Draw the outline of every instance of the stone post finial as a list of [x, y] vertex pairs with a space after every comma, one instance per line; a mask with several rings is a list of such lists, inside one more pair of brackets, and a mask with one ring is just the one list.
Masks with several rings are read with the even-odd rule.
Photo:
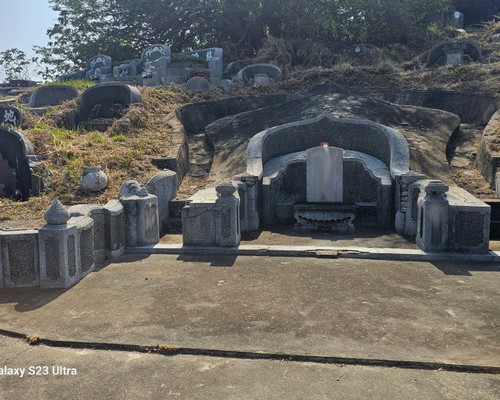
[[216, 188], [217, 193], [222, 196], [232, 196], [237, 190], [237, 188], [233, 183], [229, 182], [225, 182], [218, 185]]
[[45, 222], [50, 225], [63, 225], [67, 223], [70, 218], [70, 214], [57, 198], [55, 198], [50, 206], [44, 215]]

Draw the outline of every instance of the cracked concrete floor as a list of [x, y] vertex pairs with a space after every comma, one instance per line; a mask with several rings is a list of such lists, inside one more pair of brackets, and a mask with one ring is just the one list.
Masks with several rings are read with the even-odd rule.
[[[442, 263], [251, 257], [150, 256], [144, 258], [128, 255], [92, 273], [70, 290], [13, 289], [0, 291], [0, 328], [61, 341], [146, 345], [163, 345], [215, 350], [330, 357], [370, 360], [376, 359], [495, 367], [496, 372], [488, 375], [438, 371], [421, 371], [398, 368], [326, 365], [303, 362], [286, 363], [274, 360], [252, 360], [227, 357], [184, 355], [169, 357], [128, 352], [58, 349], [42, 346], [30, 347], [19, 341], [1, 337], [0, 364], [44, 362], [81, 365], [79, 377], [31, 378], [26, 382], [7, 377], [0, 377], [0, 399], [24, 398], [23, 391], [38, 394], [34, 398], [135, 398], [176, 396], [182, 398], [385, 398], [448, 398], [481, 399], [498, 398], [500, 358], [500, 305], [498, 289], [500, 267], [496, 264]], [[349, 370], [349, 381], [336, 381], [342, 372]], [[205, 364], [217, 366], [201, 372]], [[79, 396], [69, 396], [70, 390], [76, 390]], [[94, 395], [100, 389], [104, 396]], [[162, 389], [173, 391], [168, 396]]]
[[[19, 399], [55, 400], [62, 399], [97, 399], [101, 400], [122, 399], [164, 399], [168, 398], [185, 399], [335, 399], [382, 399], [386, 400], [415, 399], [476, 399], [495, 400], [500, 397], [500, 377], [496, 375], [474, 374], [357, 366], [328, 365], [282, 361], [227, 359], [214, 357], [184, 356], [167, 357], [156, 355], [117, 351], [99, 351], [31, 346], [19, 340], [0, 337], [0, 351], [2, 363], [21, 368], [32, 366], [49, 366], [49, 376], [29, 376], [27, 368], [24, 377], [12, 376], [0, 376], [0, 400]], [[75, 369], [78, 375], [56, 376], [52, 375], [52, 365]]]

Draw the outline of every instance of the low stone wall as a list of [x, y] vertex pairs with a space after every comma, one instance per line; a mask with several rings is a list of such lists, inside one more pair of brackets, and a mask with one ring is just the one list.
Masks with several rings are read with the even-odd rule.
[[[459, 187], [448, 187], [439, 181], [424, 179], [409, 184], [407, 201], [405, 207], [406, 211], [403, 231], [406, 235], [415, 237], [418, 246], [426, 251], [445, 251], [475, 253], [486, 253], [489, 249], [491, 207]], [[439, 246], [432, 242], [432, 229], [441, 231], [440, 235], [446, 239]], [[434, 206], [426, 207], [433, 202], [439, 204], [439, 211], [430, 209]], [[439, 196], [430, 189], [440, 185], [446, 188], [435, 190]], [[435, 219], [426, 217], [433, 214]]]
[[[175, 172], [163, 171], [150, 180], [150, 186], [157, 191], [157, 196], [153, 195], [133, 181], [126, 182], [121, 188], [121, 200], [111, 200], [105, 206], [93, 205], [74, 205], [67, 210], [56, 199], [45, 215], [47, 224], [38, 230], [0, 230], [0, 288], [28, 287], [67, 288], [77, 283], [85, 276], [94, 270], [96, 263], [106, 259], [113, 260], [125, 253], [127, 246], [131, 247], [157, 244], [159, 240], [159, 223], [158, 204], [168, 211], [168, 203], [176, 194], [177, 189]], [[226, 236], [227, 215], [222, 213], [221, 217], [224, 225], [220, 225], [218, 246], [228, 242]], [[218, 206], [222, 210], [226, 210], [224, 199], [219, 200]], [[236, 221], [238, 230], [240, 221]]]
[[182, 214], [183, 236], [183, 243], [185, 246], [218, 247], [237, 247], [241, 239], [240, 212], [240, 200], [236, 194], [238, 187], [232, 183], [220, 184], [215, 188], [208, 188], [199, 192], [189, 199], [189, 203], [183, 208]]

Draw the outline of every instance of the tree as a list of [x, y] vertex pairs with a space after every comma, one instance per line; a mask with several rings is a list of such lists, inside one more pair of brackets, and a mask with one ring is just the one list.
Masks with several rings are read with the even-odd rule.
[[425, 14], [439, 12], [447, 8], [450, 0], [50, 0], [52, 8], [60, 14], [56, 23], [48, 32], [51, 41], [46, 48], [38, 49], [44, 60], [61, 72], [71, 68], [83, 68], [88, 59], [99, 53], [105, 53], [117, 61], [139, 57], [142, 50], [150, 44], [159, 43], [168, 44], [174, 52], [210, 46], [221, 46], [225, 44], [235, 49], [239, 57], [253, 56], [259, 50], [268, 34], [277, 38], [296, 39], [320, 43], [333, 48], [361, 42], [382, 45], [397, 42], [406, 43], [419, 40], [421, 32], [425, 32]]
[[16, 48], [13, 48], [0, 52], [0, 76], [4, 81], [19, 80], [30, 80], [33, 75], [35, 66], [37, 65], [38, 61], [37, 57], [28, 58], [24, 52]]

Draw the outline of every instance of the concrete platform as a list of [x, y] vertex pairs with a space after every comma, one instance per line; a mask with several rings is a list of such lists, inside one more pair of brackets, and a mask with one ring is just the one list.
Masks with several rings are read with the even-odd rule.
[[[376, 400], [425, 399], [474, 399], [495, 400], [500, 398], [500, 375], [489, 375], [357, 366], [328, 365], [279, 361], [228, 359], [213, 357], [185, 356], [169, 357], [120, 351], [97, 351], [39, 346], [33, 347], [20, 341], [0, 337], [0, 352], [3, 364], [27, 369], [24, 376], [0, 376], [0, 399], [74, 400], [85, 399], [112, 400], [117, 399], [206, 399], [210, 398], [243, 400], [248, 399], [342, 399], [347, 400], [372, 399]], [[58, 376], [52, 375], [52, 366], [74, 368], [78, 375]], [[30, 366], [49, 366], [49, 376], [28, 376]]]
[[70, 290], [12, 289], [0, 291], [0, 329], [43, 337], [62, 342], [75, 341], [90, 343], [175, 346], [187, 349], [276, 354], [354, 359], [394, 361], [393, 365], [406, 362], [429, 363], [500, 368], [500, 298], [499, 293], [500, 269], [498, 264], [402, 262], [391, 261], [250, 257], [149, 256], [145, 258], [129, 255], [89, 275]]

